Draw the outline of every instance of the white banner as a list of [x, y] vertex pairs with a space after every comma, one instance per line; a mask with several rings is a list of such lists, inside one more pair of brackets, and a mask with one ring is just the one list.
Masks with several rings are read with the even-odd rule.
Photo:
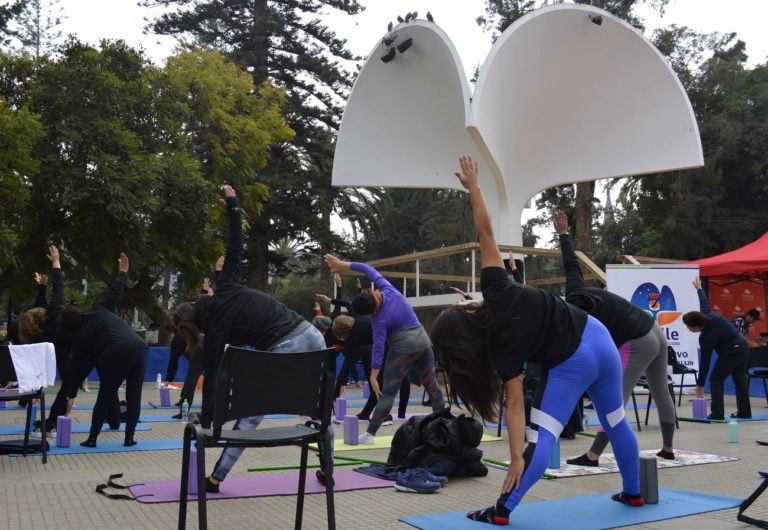
[[[688, 331], [682, 320], [682, 315], [688, 311], [699, 311], [699, 302], [696, 290], [693, 285], [693, 281], [699, 274], [698, 265], [607, 265], [607, 282], [608, 290], [626, 299], [652, 315], [663, 331], [669, 344], [677, 352], [678, 360], [681, 364], [698, 370], [699, 365], [698, 350], [698, 335]], [[680, 382], [680, 375], [673, 375], [676, 383]], [[691, 375], [684, 383], [692, 385]]]

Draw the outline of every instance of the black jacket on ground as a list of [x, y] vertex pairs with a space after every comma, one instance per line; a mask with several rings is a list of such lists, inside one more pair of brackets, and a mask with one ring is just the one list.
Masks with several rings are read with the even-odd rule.
[[387, 470], [400, 470], [431, 466], [435, 462], [448, 458], [457, 464], [451, 476], [486, 476], [488, 471], [486, 466], [481, 461], [483, 453], [478, 447], [483, 436], [483, 427], [476, 419], [462, 415], [454, 417], [447, 408], [426, 416], [413, 416], [401, 426], [394, 435], [387, 463]]

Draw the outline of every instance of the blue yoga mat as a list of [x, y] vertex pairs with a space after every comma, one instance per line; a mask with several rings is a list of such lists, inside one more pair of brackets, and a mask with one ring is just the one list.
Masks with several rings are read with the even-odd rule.
[[[150, 403], [151, 404], [142, 404], [140, 408], [143, 410], [179, 410], [179, 407], [173, 406], [162, 406]], [[90, 404], [76, 403], [73, 409], [74, 411], [83, 410], [94, 410], [94, 404]], [[26, 407], [11, 406], [5, 409], [0, 409], [1, 410], [8, 410], [19, 411], [26, 410]], [[50, 405], [46, 405], [46, 410], [50, 410]], [[192, 411], [199, 410], [198, 408], [193, 407]]]
[[[25, 430], [24, 426], [12, 425], [14, 426], [0, 426], [0, 435], [24, 435]], [[89, 424], [73, 424], [71, 428], [71, 433], [89, 433], [91, 425]], [[125, 424], [123, 422], [118, 430], [112, 430], [106, 424], [102, 430], [103, 433], [108, 432], [124, 432], [125, 428]], [[148, 425], [137, 424], [135, 431], [148, 431], [152, 429]]]
[[[180, 450], [183, 446], [183, 438], [176, 439], [151, 439], [145, 440], [137, 439], [137, 445], [130, 447], [125, 447], [122, 440], [98, 440], [96, 448], [86, 448], [79, 445], [80, 440], [72, 440], [72, 445], [68, 448], [59, 448], [52, 443], [48, 452], [48, 456], [76, 454], [110, 453], [119, 452], [153, 451], [162, 450]], [[22, 457], [25, 455], [16, 453], [8, 455], [14, 457]]]
[[[140, 422], [146, 423], [163, 422], [172, 422], [181, 423], [180, 419], [176, 419], [171, 416], [165, 415], [144, 415], [140, 417]], [[274, 414], [265, 416], [265, 420], [276, 419], [283, 419], [298, 418], [294, 415], [280, 414]]]
[[[760, 421], [768, 420], [768, 413], [756, 413], [758, 414], [753, 413], [751, 418], [735, 418], [737, 422]], [[727, 418], [728, 422], [731, 418]]]
[[[604, 493], [553, 500], [524, 503], [518, 506], [510, 517], [509, 529], [561, 530], [567, 526], [568, 530], [596, 530], [619, 527], [688, 516], [708, 512], [738, 507], [742, 500], [730, 497], [666, 488], [660, 488], [659, 492], [660, 502], [639, 508], [630, 507], [611, 500], [611, 493]], [[466, 512], [481, 507], [477, 506], [464, 511], [406, 517], [399, 520], [422, 530], [486, 530], [492, 527], [486, 523], [475, 522], [466, 518]], [[572, 514], [565, 523], [563, 517], [567, 514]]]

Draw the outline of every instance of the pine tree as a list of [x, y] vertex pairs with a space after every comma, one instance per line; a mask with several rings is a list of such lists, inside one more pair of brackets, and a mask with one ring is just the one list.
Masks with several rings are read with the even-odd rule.
[[321, 247], [329, 248], [340, 243], [330, 230], [330, 213], [340, 192], [331, 188], [330, 179], [333, 156], [333, 133], [338, 127], [342, 112], [342, 105], [351, 86], [352, 75], [341, 62], [357, 59], [345, 48], [345, 42], [316, 17], [328, 8], [352, 15], [362, 11], [362, 6], [354, 0], [145, 0], [144, 7], [178, 7], [153, 20], [147, 28], [156, 33], [177, 36], [180, 41], [198, 46], [218, 49], [251, 73], [257, 86], [266, 79], [286, 89], [287, 103], [284, 109], [289, 124], [295, 133], [295, 140], [275, 147], [271, 154], [269, 166], [258, 177], [267, 186], [271, 195], [260, 215], [250, 219], [244, 280], [258, 288], [266, 288], [270, 256], [269, 245], [285, 236], [301, 243], [314, 242]]
[[55, 49], [57, 40], [61, 39], [62, 33], [58, 28], [64, 19], [63, 8], [59, 6], [61, 0], [27, 0], [26, 5], [18, 17], [18, 29], [15, 36], [21, 45], [22, 50], [29, 52], [36, 59], [49, 54]]

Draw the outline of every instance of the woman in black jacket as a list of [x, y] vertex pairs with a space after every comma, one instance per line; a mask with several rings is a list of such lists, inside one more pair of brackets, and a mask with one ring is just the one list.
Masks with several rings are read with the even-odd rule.
[[100, 382], [98, 395], [92, 416], [90, 435], [81, 445], [85, 447], [96, 447], [96, 442], [120, 384], [126, 380], [126, 393], [127, 415], [124, 446], [135, 446], [134, 433], [139, 419], [142, 389], [148, 349], [142, 338], [126, 323], [113, 312], [125, 286], [129, 264], [128, 257], [122, 252], [118, 260], [119, 270], [106, 295], [96, 303], [90, 312], [85, 313], [75, 306], [69, 306], [61, 314], [62, 327], [72, 334], [71, 341], [73, 352], [67, 389], [67, 415], [71, 411], [80, 383], [94, 367], [98, 370]]

